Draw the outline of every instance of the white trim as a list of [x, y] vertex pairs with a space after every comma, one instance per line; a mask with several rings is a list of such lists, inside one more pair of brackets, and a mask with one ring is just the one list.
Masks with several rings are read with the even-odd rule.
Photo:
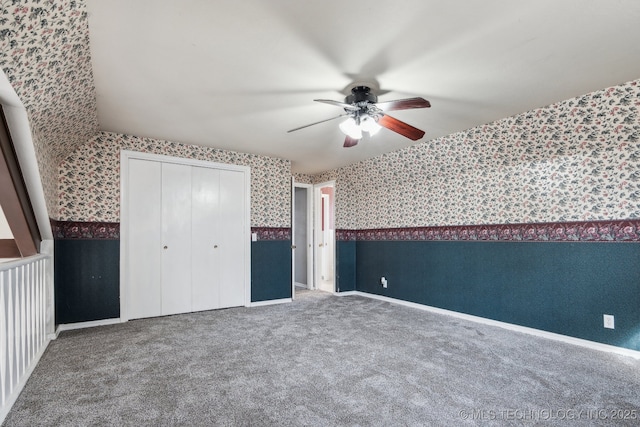
[[25, 265], [33, 263], [40, 260], [47, 260], [53, 257], [48, 254], [39, 253], [35, 255], [23, 258], [19, 258], [11, 261], [3, 262], [0, 266], [0, 270], [4, 271]]
[[56, 337], [61, 332], [65, 331], [89, 328], [117, 324], [125, 322], [119, 318], [114, 318], [112, 319], [108, 319], [92, 321], [74, 323], [66, 324], [61, 324], [57, 326], [56, 333]]
[[0, 68], [0, 102], [3, 107], [8, 126], [25, 183], [34, 212], [40, 233], [43, 240], [52, 240], [53, 236], [43, 187], [36, 155], [27, 111], [9, 81], [5, 73]]
[[45, 343], [41, 347], [36, 354], [34, 358], [20, 377], [20, 379], [0, 411], [0, 424], [2, 424], [21, 393], [23, 389], [48, 346], [51, 341], [50, 335], [48, 336]]
[[[319, 234], [322, 233], [321, 226], [321, 213], [322, 205], [321, 201], [322, 197], [321, 189], [324, 187], [333, 187], [333, 203], [331, 206], [331, 214], [335, 217], [335, 206], [337, 203], [336, 180], [331, 180], [313, 185], [313, 214], [314, 212], [313, 225], [314, 229], [313, 234], [313, 250], [314, 278], [313, 289], [320, 290], [321, 276], [321, 271], [322, 267], [319, 261], [321, 251], [318, 248], [318, 242], [320, 241]], [[337, 283], [336, 274], [336, 245], [335, 230], [334, 228], [332, 239], [332, 254], [331, 252], [333, 271], [333, 290], [330, 292], [335, 292]]]
[[[313, 212], [313, 199], [314, 197], [312, 184], [299, 183], [295, 181], [295, 177], [292, 177], [292, 199], [291, 208], [292, 212], [291, 217], [292, 243], [292, 256], [291, 260], [292, 266], [292, 298], [295, 298], [295, 286], [302, 286], [308, 289], [314, 289], [314, 254], [313, 247], [314, 235]], [[307, 221], [307, 247], [303, 249], [307, 252], [307, 285], [303, 285], [295, 281], [295, 251], [293, 248], [295, 244], [296, 229], [295, 224], [295, 188], [307, 189], [307, 204], [306, 209]]]
[[296, 185], [294, 175], [291, 178], [291, 283], [291, 293], [292, 299], [295, 298], [295, 289], [296, 285], [295, 278], [295, 249], [297, 248], [295, 244], [296, 231], [295, 222], [296, 217], [295, 214], [296, 207], [295, 204], [295, 189]]
[[244, 307], [251, 307], [251, 168], [247, 166], [206, 161], [156, 154], [122, 150], [120, 156], [120, 279], [120, 318], [124, 321], [128, 320], [127, 294], [126, 290], [128, 271], [128, 261], [129, 257], [127, 249], [129, 236], [128, 229], [129, 222], [128, 207], [129, 160], [134, 159], [186, 165], [233, 171], [244, 172], [245, 198], [245, 229], [243, 238], [245, 263], [244, 280], [245, 285], [244, 294]]
[[273, 305], [289, 303], [293, 302], [292, 298], [284, 298], [282, 299], [268, 300], [264, 301], [252, 302], [249, 307], [257, 307]]
[[131, 159], [131, 158], [150, 161], [154, 161], [164, 163], [172, 163], [176, 164], [194, 166], [227, 170], [243, 172], [247, 172], [250, 171], [250, 167], [248, 166], [201, 160], [172, 156], [126, 150], [121, 150], [121, 158]]
[[356, 295], [364, 296], [363, 293], [356, 291], [346, 291], [342, 292], [334, 292], [333, 294], [340, 297], [347, 296], [358, 296]]
[[541, 330], [508, 323], [467, 314], [439, 308], [411, 302], [379, 295], [358, 291], [354, 291], [349, 294], [352, 295], [361, 296], [417, 309], [450, 316], [465, 320], [497, 327], [513, 331], [562, 342], [604, 352], [612, 353], [637, 359], [640, 359], [640, 351], [628, 349], [564, 335]]

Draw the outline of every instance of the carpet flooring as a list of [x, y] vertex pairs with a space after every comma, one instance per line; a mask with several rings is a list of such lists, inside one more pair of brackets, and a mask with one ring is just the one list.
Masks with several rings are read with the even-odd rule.
[[251, 308], [236, 308], [132, 321], [122, 324], [65, 332], [49, 346], [3, 425], [7, 426], [320, 426], [601, 425], [640, 425], [640, 361], [463, 320], [357, 296], [339, 297], [315, 291], [300, 291], [293, 303]]

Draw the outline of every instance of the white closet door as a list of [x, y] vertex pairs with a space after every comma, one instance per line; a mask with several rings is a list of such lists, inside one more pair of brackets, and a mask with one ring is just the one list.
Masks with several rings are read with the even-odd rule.
[[201, 167], [192, 167], [192, 176], [192, 287], [191, 291], [192, 311], [197, 311], [215, 309], [220, 307], [219, 286], [220, 257], [217, 255], [220, 251], [217, 231], [220, 225], [219, 210], [219, 170]]
[[191, 187], [191, 167], [165, 162], [162, 166], [162, 239], [163, 244], [161, 268], [162, 276], [161, 287], [163, 315], [191, 312], [191, 208], [192, 204]]
[[248, 224], [245, 224], [246, 201], [245, 192], [244, 173], [238, 171], [220, 170], [220, 201], [219, 210], [220, 220], [218, 244], [220, 269], [219, 279], [220, 289], [220, 307], [231, 307], [244, 305], [245, 300], [244, 293], [244, 273], [245, 269], [244, 248]]
[[129, 220], [128, 225], [128, 254], [129, 258], [127, 306], [128, 318], [132, 319], [157, 316], [162, 315], [161, 302], [161, 272], [159, 267], [162, 255], [160, 230], [161, 226], [161, 179], [162, 163], [135, 159], [130, 159], [128, 165], [129, 170], [128, 203]]
[[122, 155], [123, 164], [123, 195], [122, 288], [121, 309], [125, 319], [143, 318], [244, 305], [248, 302], [250, 257], [249, 245], [248, 188], [250, 169], [186, 160], [177, 164], [177, 159], [124, 151]]

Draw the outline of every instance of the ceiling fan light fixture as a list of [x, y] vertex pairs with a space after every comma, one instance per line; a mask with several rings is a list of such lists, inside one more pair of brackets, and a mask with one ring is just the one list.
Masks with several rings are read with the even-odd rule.
[[362, 139], [362, 131], [360, 127], [356, 122], [354, 118], [350, 117], [339, 125], [340, 130], [346, 135], [354, 139]]
[[378, 133], [381, 128], [381, 127], [375, 120], [375, 119], [370, 116], [367, 116], [362, 119], [360, 127], [361, 127], [362, 131], [368, 132], [370, 136], [372, 136]]
[[351, 89], [351, 94], [346, 97], [344, 102], [326, 99], [315, 99], [315, 101], [342, 108], [344, 112], [339, 116], [302, 126], [288, 131], [293, 132], [317, 124], [347, 116], [349, 118], [338, 126], [346, 136], [343, 147], [354, 147], [366, 132], [370, 137], [376, 134], [383, 127], [415, 142], [425, 136], [425, 132], [387, 114], [388, 111], [422, 108], [427, 108], [431, 106], [430, 102], [420, 97], [416, 97], [378, 103], [376, 94], [371, 92], [371, 85], [356, 83]]

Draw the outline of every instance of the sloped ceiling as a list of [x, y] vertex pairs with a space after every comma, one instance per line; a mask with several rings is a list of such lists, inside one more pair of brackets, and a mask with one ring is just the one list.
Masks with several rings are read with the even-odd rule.
[[420, 95], [433, 103], [431, 109], [396, 112], [395, 117], [426, 131], [425, 139], [431, 139], [640, 77], [640, 3], [634, 0], [611, 1], [577, 0], [452, 0], [404, 0], [385, 2], [354, 0], [293, 1], [287, 0], [186, 0], [87, 0], [93, 67], [98, 99], [100, 129], [291, 159], [294, 172], [315, 173], [407, 146], [413, 142], [386, 130], [355, 147], [344, 150], [337, 120], [288, 134], [286, 130], [341, 114], [341, 108], [313, 102], [313, 98], [345, 99], [343, 89], [356, 80], [374, 80], [384, 92], [379, 101]]
[[470, 1], [400, 0], [393, 2], [352, 1], [224, 0], [85, 0], [89, 27], [87, 36], [84, 1], [21, 0], [2, 3], [2, 65], [23, 100], [54, 156], [62, 157], [97, 129], [291, 159], [293, 172], [316, 173], [404, 147], [413, 142], [386, 130], [350, 149], [342, 148], [343, 137], [334, 120], [289, 134], [286, 130], [338, 115], [341, 109], [312, 101], [316, 98], [343, 99], [347, 86], [358, 81], [370, 81], [381, 90], [380, 101], [421, 95], [432, 102], [432, 109], [395, 112], [396, 117], [426, 131], [425, 141], [640, 77], [640, 4], [635, 0], [604, 1], [600, 0], [498, 0]]
[[87, 21], [84, 2], [79, 1], [13, 0], [0, 2], [0, 66], [27, 111], [41, 165], [45, 170], [45, 187], [55, 178], [49, 173], [55, 173], [55, 164], [99, 132], [95, 91], [92, 72]]

